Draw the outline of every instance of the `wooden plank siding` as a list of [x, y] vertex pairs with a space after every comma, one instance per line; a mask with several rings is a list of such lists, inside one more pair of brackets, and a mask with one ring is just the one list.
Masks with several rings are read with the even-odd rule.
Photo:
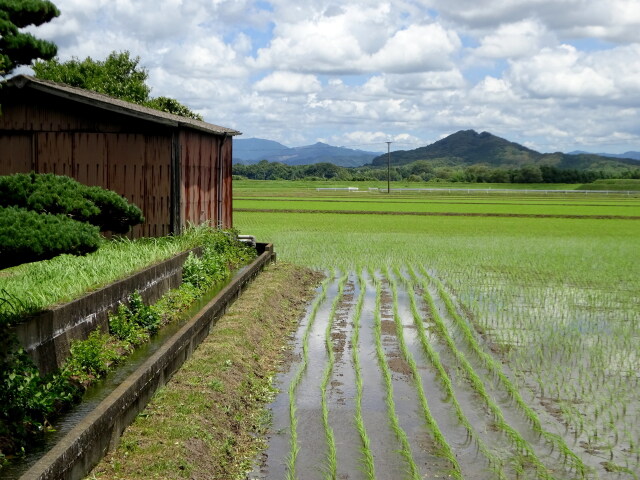
[[[185, 223], [199, 224], [208, 220], [215, 226], [220, 225], [225, 228], [232, 227], [231, 174], [230, 137], [204, 135], [198, 132], [182, 130], [180, 134], [180, 140], [181, 150], [180, 154], [181, 176], [181, 217]], [[218, 211], [218, 205], [221, 200], [225, 205], [221, 216]], [[222, 196], [218, 195], [218, 184], [222, 185]], [[220, 149], [228, 144], [228, 153]], [[220, 180], [225, 178], [225, 174], [229, 177], [226, 182]], [[222, 152], [222, 160], [219, 158]]]

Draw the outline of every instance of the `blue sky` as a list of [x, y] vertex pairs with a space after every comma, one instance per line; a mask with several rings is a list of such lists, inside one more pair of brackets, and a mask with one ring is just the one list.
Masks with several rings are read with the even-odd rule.
[[543, 152], [580, 150], [616, 153], [640, 149], [640, 0], [440, 0], [358, 1], [144, 0], [53, 0], [62, 12], [59, 18], [34, 30], [38, 36], [57, 42], [61, 61], [74, 57], [102, 59], [112, 51], [130, 50], [149, 71], [153, 95], [172, 96], [204, 115], [207, 121], [243, 131], [245, 137], [267, 138], [292, 147], [321, 142], [375, 151], [386, 150], [385, 140], [395, 141], [391, 148], [406, 149], [422, 146], [462, 129], [484, 130]]

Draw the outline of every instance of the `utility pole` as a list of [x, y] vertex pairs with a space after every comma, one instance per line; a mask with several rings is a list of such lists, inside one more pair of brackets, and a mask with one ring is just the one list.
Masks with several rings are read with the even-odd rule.
[[387, 143], [388, 149], [388, 176], [387, 174], [388, 180], [388, 194], [390, 194], [390, 144], [393, 142], [389, 141], [388, 141], [384, 143]]

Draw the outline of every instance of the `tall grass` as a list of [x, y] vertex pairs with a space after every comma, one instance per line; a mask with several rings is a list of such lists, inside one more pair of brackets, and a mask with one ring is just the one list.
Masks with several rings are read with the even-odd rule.
[[53, 305], [70, 301], [86, 293], [97, 289], [151, 265], [171, 257], [181, 252], [198, 246], [210, 229], [205, 226], [188, 228], [182, 235], [157, 238], [144, 238], [133, 240], [118, 238], [104, 243], [96, 252], [84, 256], [62, 255], [49, 260], [21, 265], [0, 271], [0, 298], [4, 298], [8, 302], [0, 302], [0, 314], [11, 315], [15, 318], [25, 313], [32, 313]]

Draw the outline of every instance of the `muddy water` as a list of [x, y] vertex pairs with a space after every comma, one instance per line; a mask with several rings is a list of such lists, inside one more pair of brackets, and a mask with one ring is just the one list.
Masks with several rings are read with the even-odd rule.
[[[435, 369], [431, 366], [424, 353], [417, 334], [411, 309], [409, 297], [405, 287], [398, 281], [398, 313], [402, 323], [405, 342], [409, 351], [416, 361], [431, 413], [437, 420], [439, 428], [455, 453], [462, 472], [463, 478], [470, 480], [490, 480], [493, 476], [486, 459], [479, 451], [476, 444], [469, 435], [466, 429], [461, 425], [449, 400], [444, 393]], [[478, 425], [481, 419], [486, 425], [493, 420], [481, 410], [474, 416], [472, 424]], [[472, 396], [456, 396], [463, 407], [468, 405]], [[422, 323], [426, 329], [434, 325], [426, 321]], [[422, 306], [418, 297], [417, 302], [419, 307]], [[431, 342], [437, 342], [434, 337]]]
[[[327, 471], [327, 447], [325, 430], [322, 423], [321, 391], [322, 377], [328, 361], [326, 347], [328, 322], [331, 322], [330, 336], [335, 362], [326, 392], [329, 422], [335, 436], [338, 479], [365, 479], [362, 466], [361, 441], [355, 426], [356, 396], [356, 377], [352, 359], [354, 322], [357, 298], [361, 294], [357, 273], [350, 273], [344, 286], [342, 297], [337, 299], [335, 315], [331, 316], [332, 304], [338, 293], [338, 279], [330, 281], [326, 297], [310, 327], [308, 342], [308, 364], [295, 393], [298, 443], [296, 478], [305, 479], [323, 478]], [[494, 417], [472, 387], [446, 343], [436, 335], [419, 287], [407, 281], [408, 274], [395, 279], [398, 286], [397, 312], [403, 339], [417, 366], [419, 376], [433, 416], [459, 462], [464, 480], [489, 480], [497, 477], [484, 454], [479, 452], [478, 441], [484, 444], [492, 456], [502, 461], [506, 478], [537, 479], [535, 470], [525, 465], [524, 473], [517, 474], [515, 468], [519, 453], [503, 432], [496, 426]], [[364, 299], [360, 322], [358, 351], [363, 382], [362, 415], [375, 465], [376, 479], [407, 478], [407, 463], [400, 454], [401, 445], [390, 427], [383, 376], [376, 356], [374, 327], [376, 314], [380, 313], [385, 360], [391, 370], [395, 413], [410, 442], [412, 456], [423, 478], [448, 478], [449, 462], [438, 456], [430, 430], [426, 426], [411, 370], [401, 354], [394, 314], [393, 297], [389, 283], [377, 274], [382, 287], [381, 310], [376, 313], [376, 280], [365, 275]], [[458, 350], [462, 352], [484, 384], [488, 394], [498, 404], [506, 422], [526, 439], [541, 460], [558, 479], [573, 479], [576, 475], [565, 468], [556, 453], [536, 434], [501, 386], [469, 349], [436, 291], [430, 289], [438, 311]], [[290, 369], [279, 376], [279, 386], [282, 392], [272, 404], [273, 426], [268, 448], [261, 458], [261, 465], [247, 478], [256, 479], [281, 479], [287, 476], [287, 460], [291, 454], [288, 386], [301, 364], [303, 337], [311, 319], [306, 315], [295, 337]], [[475, 439], [471, 439], [467, 431], [461, 424], [435, 370], [422, 350], [411, 310], [408, 288], [414, 289], [416, 302], [428, 337], [450, 378], [455, 396], [474, 432]]]
[[376, 355], [374, 329], [374, 316], [376, 296], [375, 288], [368, 278], [365, 290], [365, 296], [361, 318], [359, 353], [363, 383], [362, 413], [363, 419], [368, 435], [371, 439], [371, 446], [377, 478], [384, 479], [400, 478], [407, 469], [403, 460], [396, 452], [400, 451], [401, 446], [391, 429], [388, 419], [385, 397], [384, 381], [378, 363]]
[[422, 475], [444, 476], [446, 471], [450, 468], [449, 463], [436, 455], [436, 447], [431, 434], [426, 426], [417, 391], [414, 386], [414, 380], [409, 366], [402, 356], [396, 332], [393, 307], [393, 297], [387, 283], [383, 282], [381, 309], [382, 341], [387, 361], [392, 372], [392, 379], [395, 405], [400, 425], [406, 433], [412, 448], [411, 453]]

